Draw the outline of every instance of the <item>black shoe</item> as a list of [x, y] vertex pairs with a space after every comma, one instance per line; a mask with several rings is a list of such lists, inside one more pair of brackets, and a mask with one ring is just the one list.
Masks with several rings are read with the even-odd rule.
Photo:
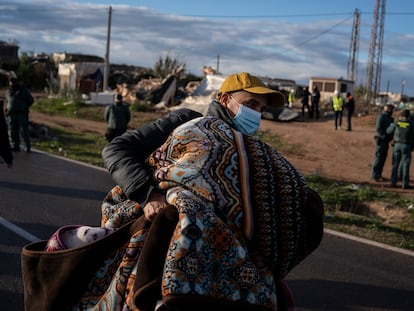
[[402, 189], [413, 189], [413, 187], [408, 185], [409, 186], [403, 186]]
[[30, 148], [26, 148], [25, 151], [27, 153], [31, 153], [31, 149]]
[[378, 182], [382, 182], [387, 181], [387, 179], [381, 176], [374, 179], [374, 180]]
[[20, 148], [15, 147], [11, 149], [12, 151], [19, 152], [20, 150]]

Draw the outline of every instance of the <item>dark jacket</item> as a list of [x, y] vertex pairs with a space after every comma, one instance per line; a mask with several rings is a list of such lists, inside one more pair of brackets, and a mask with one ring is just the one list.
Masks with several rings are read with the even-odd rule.
[[348, 111], [348, 112], [352, 114], [354, 112], [355, 108], [355, 101], [352, 95], [348, 96], [347, 97], [347, 98], [345, 106]]
[[414, 123], [407, 118], [401, 118], [396, 122], [389, 126], [388, 132], [394, 133], [394, 143], [398, 143], [407, 144], [413, 147], [414, 147]]
[[111, 129], [127, 129], [129, 121], [130, 121], [131, 115], [129, 108], [129, 107], [122, 102], [117, 102], [112, 104], [111, 104], [106, 107], [104, 114], [105, 121], [107, 122], [107, 127]]
[[387, 131], [388, 127], [394, 122], [394, 118], [393, 118], [391, 113], [386, 111], [384, 111], [377, 117], [376, 122], [376, 134], [375, 138], [377, 139], [377, 143], [389, 143], [393, 138], [393, 134], [388, 132], [387, 134]]
[[308, 104], [309, 100], [309, 96], [312, 94], [306, 89], [307, 90], [302, 90], [301, 97], [301, 103], [304, 104]]
[[11, 89], [9, 88], [6, 93], [7, 105], [7, 114], [22, 113], [28, 113], [29, 111], [30, 106], [33, 104], [34, 100], [30, 92], [27, 88], [21, 87], [16, 88], [18, 89]]
[[313, 91], [311, 95], [311, 102], [314, 103], [319, 103], [320, 99], [320, 93], [318, 89], [317, 89], [313, 90]]

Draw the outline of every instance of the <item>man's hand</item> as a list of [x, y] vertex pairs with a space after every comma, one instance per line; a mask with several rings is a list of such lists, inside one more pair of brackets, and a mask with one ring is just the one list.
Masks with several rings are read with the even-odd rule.
[[162, 209], [169, 205], [166, 201], [165, 194], [153, 190], [150, 195], [148, 201], [144, 207], [144, 214], [146, 219], [150, 221], [152, 221], [159, 212]]

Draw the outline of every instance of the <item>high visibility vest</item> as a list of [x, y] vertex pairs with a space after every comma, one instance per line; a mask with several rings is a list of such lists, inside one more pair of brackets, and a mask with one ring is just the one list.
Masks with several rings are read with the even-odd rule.
[[289, 93], [288, 100], [289, 103], [293, 103], [295, 101], [295, 97], [294, 93]]
[[333, 99], [333, 107], [334, 111], [341, 111], [343, 108], [344, 104], [344, 100], [340, 95], [339, 97], [335, 96]]

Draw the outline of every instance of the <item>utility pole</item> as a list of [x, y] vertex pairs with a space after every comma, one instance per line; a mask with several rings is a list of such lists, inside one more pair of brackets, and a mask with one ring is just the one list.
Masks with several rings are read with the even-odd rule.
[[220, 56], [221, 55], [217, 54], [217, 58], [216, 69], [216, 74], [219, 74], [219, 66]]
[[385, 0], [375, 0], [375, 7], [373, 15], [373, 19], [371, 33], [369, 54], [368, 57], [369, 57], [367, 65], [366, 78], [365, 96], [368, 104], [374, 104], [379, 91], [381, 79], [382, 59], [383, 41], [384, 31], [385, 9]]
[[354, 19], [352, 31], [351, 42], [350, 46], [348, 64], [347, 79], [351, 81], [355, 82], [356, 78], [357, 69], [358, 57], [359, 37], [360, 17], [360, 11], [356, 8], [354, 14]]
[[110, 5], [109, 9], [108, 18], [107, 37], [106, 47], [105, 58], [104, 70], [103, 87], [103, 92], [106, 92], [108, 89], [109, 69], [110, 65], [109, 60], [110, 44], [111, 24], [112, 7]]
[[402, 82], [401, 91], [400, 102], [403, 102], [403, 98], [405, 83], [406, 83], [404, 79]]

